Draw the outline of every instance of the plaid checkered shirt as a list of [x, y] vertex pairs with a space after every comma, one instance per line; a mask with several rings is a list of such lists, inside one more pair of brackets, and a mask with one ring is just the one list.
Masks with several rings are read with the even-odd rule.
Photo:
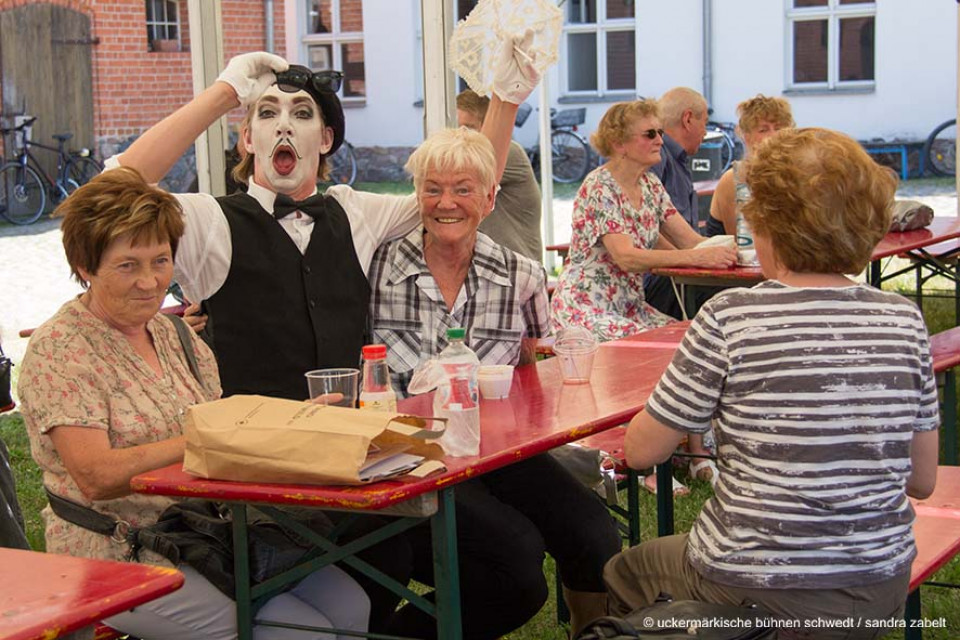
[[549, 309], [545, 273], [541, 265], [495, 243], [487, 236], [478, 232], [473, 259], [452, 310], [448, 309], [437, 283], [427, 267], [423, 254], [423, 227], [418, 227], [404, 237], [381, 245], [374, 256], [369, 275], [372, 290], [370, 319], [374, 343], [384, 343], [388, 350], [387, 360], [395, 390], [404, 396], [415, 367], [437, 354], [447, 345], [446, 329], [463, 326], [466, 330], [466, 344], [474, 350], [482, 364], [518, 364], [522, 337], [543, 337], [549, 330]]

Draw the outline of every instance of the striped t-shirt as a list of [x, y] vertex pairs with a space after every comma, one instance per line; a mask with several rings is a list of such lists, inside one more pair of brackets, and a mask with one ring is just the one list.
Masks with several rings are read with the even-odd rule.
[[839, 288], [795, 288], [770, 280], [751, 289], [731, 289], [720, 294], [702, 308], [646, 407], [659, 422], [684, 432], [706, 432], [714, 418], [720, 473], [715, 496], [708, 501], [689, 535], [688, 559], [704, 577], [724, 584], [753, 588], [838, 588], [875, 583], [908, 571], [916, 552], [911, 530], [914, 513], [905, 494], [913, 432], [938, 428], [937, 393], [924, 322], [915, 305], [900, 296], [862, 285]]

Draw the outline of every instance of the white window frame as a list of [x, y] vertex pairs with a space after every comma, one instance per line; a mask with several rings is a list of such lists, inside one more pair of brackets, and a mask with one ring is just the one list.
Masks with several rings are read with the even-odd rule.
[[[786, 44], [785, 75], [787, 89], [801, 91], [805, 90], [874, 89], [876, 84], [877, 55], [876, 28], [874, 45], [874, 80], [839, 81], [840, 58], [840, 20], [850, 18], [872, 17], [876, 27], [877, 3], [868, 1], [856, 4], [839, 5], [839, 0], [828, 0], [827, 6], [794, 8], [792, 0], [786, 0], [785, 39]], [[798, 83], [794, 81], [794, 24], [799, 22], [827, 20], [827, 53], [827, 82], [806, 82]]]
[[[636, 10], [633, 18], [606, 19], [607, 0], [597, 0], [597, 19], [595, 23], [567, 23], [567, 7], [561, 7], [564, 12], [564, 22], [561, 40], [560, 57], [561, 94], [565, 97], [585, 97], [590, 98], [612, 96], [616, 97], [635, 96], [637, 89], [636, 72], [634, 78], [634, 87], [630, 89], [621, 89], [609, 90], [606, 85], [607, 81], [607, 33], [633, 31], [636, 37], [638, 14]], [[569, 58], [568, 35], [582, 33], [596, 33], [597, 59], [597, 90], [571, 90], [569, 84]], [[634, 60], [635, 70], [639, 68], [638, 47], [634, 46]]]
[[[167, 10], [169, 0], [164, 0], [159, 3], [162, 8], [164, 20], [157, 20], [154, 14], [154, 20], [148, 20], [146, 10], [148, 4], [156, 4], [155, 0], [146, 0], [144, 7], [145, 25], [148, 34], [148, 46], [151, 53], [156, 51], [152, 46], [153, 40], [149, 40], [149, 35], [152, 27], [156, 28], [161, 26], [167, 29], [172, 26], [176, 27], [177, 36], [178, 50], [182, 49], [182, 29], [180, 19], [179, 2], [175, 0], [172, 1], [175, 15], [173, 20], [170, 19]], [[159, 38], [162, 40], [175, 40], [172, 38]]]
[[[314, 45], [329, 45], [331, 49], [333, 58], [331, 62], [332, 69], [343, 71], [342, 45], [360, 43], [364, 48], [364, 61], [366, 57], [363, 31], [355, 31], [349, 32], [341, 31], [340, 12], [340, 0], [331, 0], [331, 31], [323, 34], [315, 34], [307, 33], [310, 27], [309, 12], [313, 0], [303, 0], [300, 13], [303, 26], [301, 42], [302, 48], [301, 59], [305, 60], [305, 65], [309, 67], [309, 46]], [[366, 103], [367, 97], [344, 97], [344, 88], [348, 78], [344, 77], [344, 85], [338, 93], [339, 98], [344, 105], [362, 105]], [[364, 74], [364, 81], [369, 90], [366, 68]]]

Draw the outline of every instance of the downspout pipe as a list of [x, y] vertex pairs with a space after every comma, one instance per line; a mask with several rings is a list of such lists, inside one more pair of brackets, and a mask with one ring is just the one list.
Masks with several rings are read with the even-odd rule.
[[712, 43], [713, 39], [712, 18], [712, 0], [702, 0], [702, 19], [703, 25], [702, 32], [703, 72], [703, 95], [709, 108], [713, 104], [712, 93], [713, 74], [712, 69]]
[[264, 0], [265, 39], [265, 51], [272, 53], [275, 53], [274, 26], [274, 0]]

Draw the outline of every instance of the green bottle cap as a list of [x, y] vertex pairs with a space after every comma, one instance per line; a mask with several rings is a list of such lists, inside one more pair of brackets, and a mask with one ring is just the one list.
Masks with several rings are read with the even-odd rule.
[[458, 327], [456, 328], [451, 328], [447, 329], [447, 337], [448, 341], [453, 340], [463, 340], [465, 337], [465, 328]]

